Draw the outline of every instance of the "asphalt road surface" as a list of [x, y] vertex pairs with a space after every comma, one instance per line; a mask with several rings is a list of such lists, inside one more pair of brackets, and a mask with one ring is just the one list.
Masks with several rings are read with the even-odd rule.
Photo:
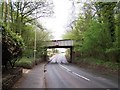
[[98, 72], [92, 72], [76, 66], [72, 64], [47, 64], [46, 66], [46, 70], [47, 70], [45, 74], [45, 78], [46, 88], [108, 88], [105, 90], [111, 90], [111, 88], [118, 88], [118, 77], [114, 77], [106, 75], [101, 74]]

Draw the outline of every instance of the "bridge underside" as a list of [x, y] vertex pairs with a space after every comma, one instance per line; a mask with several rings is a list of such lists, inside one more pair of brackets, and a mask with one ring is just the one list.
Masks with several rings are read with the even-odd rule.
[[47, 42], [47, 44], [46, 49], [57, 48], [70, 48], [70, 64], [72, 62], [73, 56], [73, 40], [69, 39], [66, 39], [62, 40], [52, 40]]
[[56, 48], [70, 48], [70, 61], [68, 62], [72, 63], [73, 57], [73, 46], [50, 46], [46, 47], [47, 49]]

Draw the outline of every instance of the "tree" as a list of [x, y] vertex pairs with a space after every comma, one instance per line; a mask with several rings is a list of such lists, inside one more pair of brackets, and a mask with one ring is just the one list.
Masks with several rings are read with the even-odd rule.
[[[85, 3], [82, 10], [83, 10], [83, 13], [80, 13], [79, 17], [74, 23], [73, 29], [65, 34], [64, 37], [64, 38], [71, 39], [75, 40], [75, 44], [74, 42], [75, 47], [75, 49], [74, 47], [75, 52], [79, 52], [83, 57], [90, 57], [99, 58], [106, 61], [110, 60], [111, 61], [119, 62], [118, 57], [119, 59], [119, 54], [120, 52], [118, 47], [119, 47], [118, 43], [120, 42], [119, 37], [118, 35], [120, 34], [119, 25], [119, 15], [118, 11], [119, 11], [117, 4], [119, 4], [119, 2], [93, 2], [95, 3], [88, 2], [90, 3]], [[117, 12], [115, 15], [115, 7]], [[115, 47], [118, 46], [117, 48]]]
[[8, 64], [9, 65], [13, 68], [15, 64], [15, 62], [19, 59], [17, 58], [21, 58], [24, 46], [24, 45], [23, 41], [21, 37], [17, 35], [13, 32], [9, 30], [5, 30], [4, 26], [3, 28], [2, 26], [2, 58], [3, 56], [2, 61], [2, 65], [5, 66], [6, 70], [8, 68]]
[[33, 21], [41, 17], [47, 17], [51, 15], [52, 15], [53, 11], [52, 10], [53, 5], [52, 2], [49, 1], [49, 2], [45, 0], [40, 0], [36, 2], [23, 1], [21, 2], [11, 2], [11, 0], [9, 0], [9, 2], [8, 4], [6, 0], [3, 2], [1, 2], [1, 6], [3, 14], [2, 13], [2, 17], [4, 21], [4, 23], [7, 22], [11, 25], [10, 26], [11, 30], [15, 30], [14, 32], [21, 34], [22, 32], [22, 30], [25, 24], [31, 23]]
[[108, 31], [109, 29], [109, 32], [108, 32], [110, 35], [111, 42], [114, 42], [115, 40], [115, 26], [114, 13], [114, 9], [116, 5], [116, 2], [100, 2], [96, 3], [96, 8], [98, 12], [97, 13], [100, 19], [99, 18], [100, 22], [101, 22], [105, 23], [107, 28]]
[[[53, 11], [52, 10], [53, 5], [52, 2], [45, 0], [40, 0], [36, 2], [31, 2], [24, 0], [21, 2], [13, 2], [10, 0], [8, 0], [8, 2], [5, 0], [2, 2], [0, 2], [0, 12], [3, 12], [1, 13], [0, 14], [0, 24], [5, 28], [3, 34], [3, 40], [2, 44], [4, 45], [3, 53], [3, 65], [6, 66], [8, 65], [8, 62], [10, 62], [10, 64], [13, 68], [15, 62], [12, 61], [17, 61], [18, 57], [22, 57], [21, 56], [23, 53], [21, 48], [23, 44], [22, 44], [24, 41], [26, 48], [26, 50], [24, 50], [24, 55], [29, 56], [31, 54], [33, 54], [34, 44], [34, 38], [35, 30], [36, 30], [35, 26], [39, 27], [40, 31], [41, 32], [36, 36], [45, 35], [40, 33], [43, 32], [45, 33], [44, 29], [41, 25], [41, 24], [38, 23], [36, 19], [40, 18], [41, 17], [46, 17], [52, 15]], [[43, 45], [44, 44], [42, 40], [38, 42], [42, 44], [39, 45]], [[4, 56], [8, 54], [11, 57], [6, 57]], [[44, 36], [43, 40], [45, 40], [46, 36]], [[25, 52], [28, 51], [27, 53]], [[42, 30], [40, 29], [42, 28]]]

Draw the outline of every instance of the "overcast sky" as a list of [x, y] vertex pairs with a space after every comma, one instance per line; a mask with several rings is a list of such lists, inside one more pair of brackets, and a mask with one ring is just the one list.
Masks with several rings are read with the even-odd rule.
[[43, 18], [41, 19], [42, 23], [47, 29], [47, 30], [51, 31], [53, 36], [54, 36], [54, 39], [58, 39], [56, 40], [62, 39], [62, 35], [64, 34], [67, 29], [67, 25], [68, 26], [71, 21], [72, 23], [72, 21], [76, 14], [74, 13], [78, 13], [78, 7], [75, 3], [75, 9], [73, 6], [72, 0], [53, 0], [54, 7], [53, 11], [54, 9], [54, 13], [53, 17], [49, 18]]

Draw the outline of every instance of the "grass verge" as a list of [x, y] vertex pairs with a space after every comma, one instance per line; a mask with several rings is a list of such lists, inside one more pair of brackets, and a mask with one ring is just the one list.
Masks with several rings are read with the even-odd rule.
[[34, 59], [32, 58], [22, 57], [17, 63], [16, 61], [16, 66], [19, 67], [28, 68], [26, 69], [31, 69], [33, 67], [34, 63]]
[[120, 64], [120, 63], [113, 62], [100, 60], [101, 59], [89, 58], [81, 58], [83, 59], [79, 59], [75, 60], [75, 63], [82, 67], [88, 67], [86, 68], [96, 69], [100, 71], [103, 71], [107, 73], [108, 72], [114, 73], [118, 73], [118, 72], [120, 69], [119, 70]]

